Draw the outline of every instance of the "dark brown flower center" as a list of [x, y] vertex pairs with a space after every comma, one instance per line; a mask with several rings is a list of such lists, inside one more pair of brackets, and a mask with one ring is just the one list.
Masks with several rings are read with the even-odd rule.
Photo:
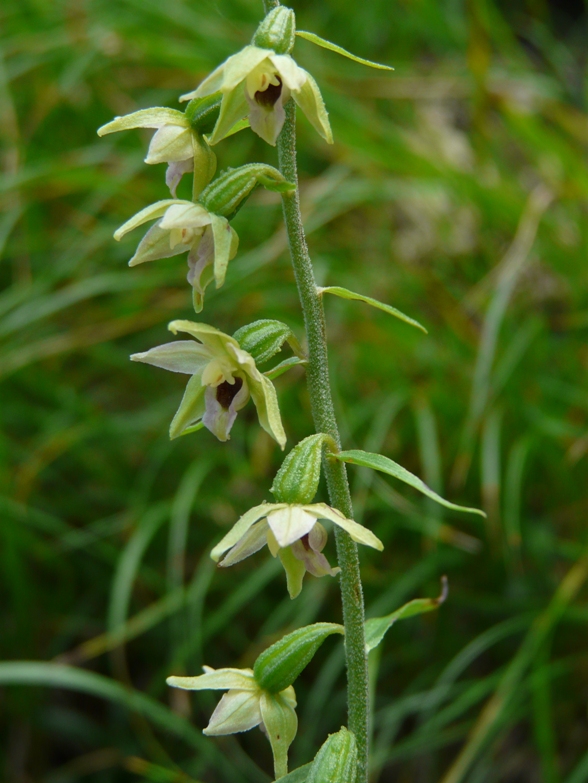
[[276, 103], [280, 98], [282, 90], [282, 84], [278, 77], [279, 84], [277, 85], [270, 84], [266, 90], [262, 91], [257, 91], [254, 96], [256, 102], [265, 108], [269, 109], [273, 108]]
[[218, 385], [216, 391], [216, 398], [219, 404], [226, 410], [228, 410], [233, 400], [243, 386], [243, 380], [235, 377], [233, 385], [226, 381]]
[[311, 551], [311, 547], [309, 541], [309, 534], [305, 534], [299, 539], [302, 544], [307, 551]]

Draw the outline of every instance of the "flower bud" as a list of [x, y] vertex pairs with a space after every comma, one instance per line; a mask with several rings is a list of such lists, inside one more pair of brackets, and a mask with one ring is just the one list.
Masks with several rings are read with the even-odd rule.
[[288, 182], [278, 170], [268, 164], [255, 163], [245, 165], [235, 169], [230, 168], [225, 171], [201, 193], [199, 201], [209, 212], [231, 219], [241, 207], [256, 186], [262, 185], [269, 190], [282, 193], [294, 191], [296, 186]]
[[327, 436], [321, 433], [306, 438], [296, 445], [285, 458], [275, 478], [270, 491], [274, 494], [277, 502], [293, 504], [311, 504], [317, 492], [320, 476], [323, 445]]
[[242, 327], [235, 332], [233, 336], [238, 342], [243, 350], [252, 355], [257, 365], [267, 361], [280, 351], [284, 343], [292, 334], [290, 327], [283, 323], [276, 320], [262, 319]]
[[316, 755], [305, 783], [350, 783], [355, 779], [357, 763], [357, 750], [355, 736], [343, 726], [340, 731], [329, 736]]
[[283, 6], [279, 6], [268, 13], [258, 27], [252, 39], [252, 44], [258, 47], [272, 50], [278, 54], [288, 54], [292, 51], [295, 41], [295, 15], [292, 9]]
[[256, 660], [253, 670], [255, 679], [259, 686], [270, 693], [279, 693], [291, 685], [308, 664], [325, 639], [330, 635], [336, 633], [344, 634], [344, 629], [342, 625], [331, 623], [318, 623], [298, 629], [287, 635], [263, 652]]
[[195, 98], [189, 102], [185, 110], [185, 114], [192, 128], [200, 134], [208, 134], [212, 132], [218, 118], [219, 114], [222, 97], [221, 92], [217, 92], [201, 98]]

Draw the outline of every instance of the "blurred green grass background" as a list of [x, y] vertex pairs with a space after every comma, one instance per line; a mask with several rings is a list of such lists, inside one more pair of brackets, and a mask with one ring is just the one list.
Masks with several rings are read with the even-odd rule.
[[[299, 117], [302, 199], [318, 284], [342, 285], [391, 303], [427, 325], [429, 336], [354, 302], [326, 301], [332, 374], [345, 446], [385, 452], [456, 502], [484, 507], [488, 520], [446, 513], [399, 485], [359, 470], [351, 473], [357, 516], [385, 542], [384, 553], [361, 552], [368, 613], [383, 615], [413, 597], [438, 593], [440, 575], [448, 574], [451, 595], [441, 611], [394, 626], [374, 661], [373, 782], [580, 783], [588, 780], [587, 530], [588, 376], [588, 138], [585, 6], [484, 0], [301, 1], [294, 4], [300, 29], [312, 30], [362, 55], [395, 65], [392, 76], [371, 72], [299, 40], [294, 55], [321, 83], [337, 142], [328, 148]], [[214, 569], [207, 552], [241, 513], [266, 497], [281, 456], [256, 423], [251, 405], [239, 416], [228, 447], [204, 431], [169, 444], [166, 431], [183, 389], [182, 378], [128, 362], [128, 355], [166, 341], [168, 320], [193, 316], [181, 257], [127, 270], [137, 237], [115, 244], [111, 233], [131, 214], [166, 195], [162, 168], [142, 165], [150, 133], [132, 132], [98, 140], [95, 129], [116, 115], [153, 105], [173, 105], [221, 60], [248, 42], [262, 11], [252, 0], [5, 0], [0, 11], [0, 285], [0, 559], [2, 660], [49, 661], [49, 666], [18, 669], [0, 669], [0, 778], [15, 783], [101, 783], [139, 780], [214, 783], [269, 781], [270, 749], [261, 732], [210, 740], [200, 735], [216, 698], [168, 691], [166, 674], [197, 673], [202, 665], [245, 666], [282, 633], [315, 620], [339, 620], [337, 583], [309, 578], [300, 598], [290, 603], [280, 568], [262, 553], [225, 573]], [[208, 294], [203, 320], [229, 332], [259, 317], [276, 317], [302, 330], [277, 197], [258, 191], [233, 222], [242, 242], [222, 291]], [[291, 749], [292, 767], [308, 762], [327, 734], [346, 721], [342, 649], [331, 639], [298, 681], [300, 732]], [[311, 431], [303, 376], [295, 370], [277, 381], [290, 446]], [[218, 146], [219, 168], [255, 160], [275, 163], [275, 153], [247, 130]]]

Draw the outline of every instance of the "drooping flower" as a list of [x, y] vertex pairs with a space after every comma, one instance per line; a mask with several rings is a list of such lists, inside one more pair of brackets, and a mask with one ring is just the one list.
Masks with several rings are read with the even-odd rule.
[[315, 576], [336, 575], [340, 569], [331, 567], [322, 552], [327, 540], [326, 530], [318, 520], [329, 520], [347, 532], [353, 540], [379, 550], [383, 550], [383, 544], [372, 532], [324, 503], [299, 504], [287, 503], [265, 503], [251, 509], [242, 516], [228, 533], [212, 550], [211, 556], [217, 563], [224, 554], [219, 566], [231, 566], [260, 550], [266, 543], [273, 557], [279, 556], [286, 573], [289, 593], [292, 599], [300, 593], [304, 576], [307, 570]]
[[285, 105], [292, 97], [317, 131], [330, 144], [333, 139], [327, 111], [317, 83], [310, 74], [299, 66], [289, 54], [281, 54], [271, 49], [249, 44], [241, 51], [230, 57], [207, 77], [196, 90], [181, 97], [182, 101], [206, 96], [220, 91], [223, 96], [218, 120], [210, 139], [210, 144], [215, 144], [225, 137], [237, 121], [248, 115], [251, 129], [271, 145], [275, 145], [285, 119]]
[[277, 693], [271, 693], [258, 686], [252, 669], [240, 669], [226, 668], [217, 670], [204, 665], [205, 674], [199, 676], [189, 677], [172, 676], [167, 678], [167, 682], [170, 686], [188, 690], [227, 690], [216, 707], [203, 733], [210, 736], [217, 736], [247, 731], [259, 725], [271, 742], [276, 778], [287, 774], [287, 751], [297, 732], [296, 699], [294, 688], [290, 686]]
[[115, 232], [114, 236], [117, 241], [131, 230], [151, 220], [157, 221], [145, 234], [128, 266], [134, 266], [149, 261], [171, 257], [187, 251], [189, 269], [187, 278], [193, 288], [193, 301], [196, 312], [202, 311], [205, 289], [214, 278], [217, 288], [223, 286], [229, 261], [237, 254], [238, 237], [226, 218], [209, 211], [201, 204], [179, 199], [167, 199], [148, 206], [131, 218]]
[[261, 425], [284, 449], [286, 438], [280, 415], [276, 392], [272, 382], [259, 371], [252, 356], [240, 348], [238, 341], [209, 325], [182, 320], [177, 320], [170, 323], [168, 328], [175, 334], [179, 331], [189, 334], [199, 342], [188, 340], [174, 341], [131, 356], [132, 360], [146, 363], [175, 372], [190, 375], [184, 396], [170, 427], [170, 438], [176, 438], [192, 428], [200, 422], [221, 441], [226, 441], [238, 413], [252, 397]]
[[193, 194], [196, 198], [211, 180], [216, 170], [216, 157], [202, 134], [192, 126], [186, 113], [176, 110], [163, 107], [155, 107], [138, 111], [115, 119], [99, 128], [97, 132], [101, 136], [128, 129], [145, 128], [155, 129], [145, 160], [146, 164], [168, 163], [166, 174], [166, 183], [175, 199], [178, 184], [185, 173], [195, 171]]

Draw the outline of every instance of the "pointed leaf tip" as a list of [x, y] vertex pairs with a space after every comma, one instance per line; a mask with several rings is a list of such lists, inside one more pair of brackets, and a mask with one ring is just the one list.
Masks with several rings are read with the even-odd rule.
[[328, 293], [344, 299], [360, 301], [389, 314], [410, 325], [411, 325], [428, 334], [427, 330], [422, 324], [403, 313], [398, 309], [367, 296], [353, 292], [345, 288], [337, 286], [330, 286], [326, 287], [317, 287], [318, 294]]
[[437, 609], [446, 600], [448, 593], [448, 581], [445, 575], [441, 577], [441, 594], [436, 598], [415, 599], [407, 603], [387, 616], [368, 619], [365, 623], [365, 638], [366, 652], [369, 652], [380, 644], [388, 630], [399, 620], [408, 618]]
[[394, 71], [393, 67], [371, 61], [357, 56], [349, 52], [343, 48], [311, 32], [297, 30], [296, 35], [321, 47], [334, 52], [351, 60], [366, 66], [381, 70]]

